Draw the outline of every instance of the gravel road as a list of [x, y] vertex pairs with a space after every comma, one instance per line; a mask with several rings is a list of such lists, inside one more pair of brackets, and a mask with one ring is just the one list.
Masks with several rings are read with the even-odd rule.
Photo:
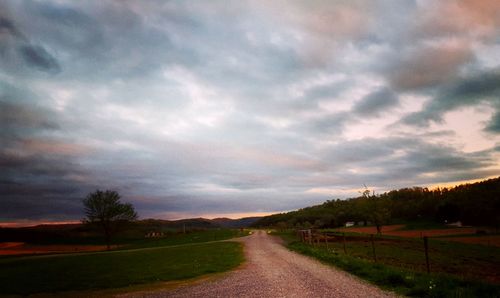
[[258, 231], [252, 235], [234, 240], [245, 244], [246, 263], [241, 267], [217, 279], [177, 288], [173, 290], [160, 290], [149, 292], [129, 293], [120, 297], [254, 297], [396, 297], [396, 295], [382, 290], [344, 272], [323, 264], [310, 258], [290, 251], [280, 244], [277, 237], [269, 236], [263, 231]]

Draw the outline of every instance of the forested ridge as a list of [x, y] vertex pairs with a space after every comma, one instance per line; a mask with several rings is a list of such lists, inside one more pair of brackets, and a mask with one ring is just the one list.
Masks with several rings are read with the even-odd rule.
[[500, 227], [500, 177], [495, 178], [471, 184], [460, 185], [452, 188], [442, 188], [430, 189], [423, 187], [413, 187], [394, 190], [381, 194], [375, 194], [366, 189], [361, 196], [354, 198], [329, 200], [320, 205], [313, 206], [286, 213], [276, 214], [264, 217], [253, 225], [259, 227], [306, 227], [329, 228], [342, 226], [348, 221], [379, 224], [388, 224], [401, 222], [422, 221], [431, 221], [439, 223], [459, 221], [467, 225]]

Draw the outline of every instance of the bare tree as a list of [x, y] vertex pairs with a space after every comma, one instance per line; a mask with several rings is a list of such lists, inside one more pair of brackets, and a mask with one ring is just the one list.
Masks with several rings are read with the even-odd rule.
[[379, 196], [375, 195], [375, 191], [371, 191], [365, 186], [365, 190], [361, 192], [362, 196], [367, 200], [368, 208], [368, 212], [367, 216], [373, 223], [376, 227], [378, 235], [382, 233], [382, 227], [387, 221], [390, 217], [390, 212], [388, 208], [384, 204], [383, 200]]

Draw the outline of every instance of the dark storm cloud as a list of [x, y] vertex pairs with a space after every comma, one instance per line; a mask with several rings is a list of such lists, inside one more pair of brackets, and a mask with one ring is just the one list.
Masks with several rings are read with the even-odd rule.
[[56, 73], [60, 72], [60, 67], [56, 59], [46, 51], [43, 47], [39, 46], [27, 45], [23, 45], [25, 46], [20, 46], [19, 51], [24, 60], [29, 66], [45, 72], [52, 72]]
[[33, 193], [20, 194], [16, 191], [25, 186], [19, 186], [13, 187], [11, 184], [5, 185], [0, 181], [0, 191], [2, 198], [0, 205], [2, 209], [0, 216], [0, 221], [15, 221], [21, 219], [31, 219], [37, 221], [77, 220], [81, 219], [81, 198], [84, 196], [72, 194], [72, 189], [66, 189], [65, 194], [59, 193], [64, 189], [56, 186], [57, 192], [53, 192], [44, 185], [39, 186], [33, 185], [29, 185], [29, 190]]
[[467, 44], [448, 45], [423, 46], [416, 46], [408, 49], [404, 49], [399, 53], [394, 53], [392, 60], [389, 64], [389, 68], [383, 70], [387, 75], [392, 87], [397, 90], [410, 90], [433, 87], [446, 83], [453, 79], [463, 65], [472, 61], [474, 56], [472, 51]]
[[4, 17], [0, 16], [0, 32], [1, 34], [3, 30], [13, 36], [20, 35], [12, 21]]
[[21, 218], [46, 219], [46, 218], [73, 219], [81, 212], [81, 200], [85, 192], [96, 188], [88, 179], [88, 173], [80, 167], [74, 156], [52, 152], [37, 151], [36, 146], [32, 152], [26, 148], [25, 142], [19, 141], [0, 149], [0, 166], [2, 170], [0, 174], [0, 220], [7, 220]]
[[[352, 108], [348, 111], [343, 111], [315, 116], [304, 120], [300, 123], [295, 124], [290, 128], [301, 131], [306, 135], [314, 136], [315, 135], [328, 135], [332, 137], [336, 137], [341, 136], [344, 131], [349, 125], [357, 123], [360, 119], [364, 119], [373, 117], [377, 117], [393, 109], [399, 105], [398, 95], [387, 87], [383, 87], [365, 96], [354, 104]], [[321, 86], [320, 89], [313, 89], [315, 94], [317, 90], [322, 90], [319, 94], [326, 95], [333, 92], [340, 93], [342, 89], [336, 90], [330, 87], [326, 93]], [[314, 102], [315, 97], [311, 98], [307, 97], [310, 102]], [[312, 106], [318, 108], [318, 101]], [[302, 107], [303, 110], [312, 107]]]
[[91, 26], [94, 20], [90, 17], [82, 12], [68, 6], [59, 6], [53, 5], [49, 3], [38, 2], [33, 4], [33, 6], [29, 6], [32, 10], [34, 12], [50, 20], [69, 27], [86, 26]]
[[[423, 110], [406, 116], [403, 120], [404, 123], [413, 125], [424, 126], [428, 125], [430, 121], [438, 122], [442, 121], [443, 114], [461, 107], [477, 105], [482, 102], [494, 103], [494, 108], [500, 108], [500, 70], [496, 69], [491, 71], [475, 74], [473, 74], [442, 87], [437, 94], [429, 103], [424, 106]], [[491, 121], [494, 123], [495, 119]]]
[[72, 219], [81, 212], [80, 202], [85, 190], [92, 190], [94, 186], [81, 180], [87, 175], [71, 157], [65, 156], [59, 156], [53, 153], [45, 154], [41, 152], [24, 154], [19, 146], [11, 146], [0, 151], [0, 166], [3, 170], [0, 174], [0, 220], [7, 220], [21, 218], [43, 219], [47, 218]]
[[0, 124], [2, 127], [2, 131], [0, 134], [4, 136], [17, 136], [24, 130], [35, 130], [39, 131], [43, 129], [58, 129], [58, 124], [52, 120], [45, 114], [41, 111], [34, 108], [16, 103], [5, 101], [4, 102], [0, 96]]
[[372, 93], [368, 95], [354, 105], [353, 110], [356, 113], [362, 116], [378, 115], [382, 112], [387, 111], [397, 106], [399, 102], [398, 98], [396, 93], [387, 88], [383, 88]]
[[81, 190], [90, 188], [88, 183], [82, 180], [87, 174], [81, 169], [74, 155], [82, 153], [77, 146], [65, 143], [50, 135], [62, 132], [55, 113], [44, 108], [26, 104], [26, 97], [31, 98], [37, 97], [35, 95], [6, 84], [1, 84], [0, 95], [0, 141], [1, 145], [0, 154], [0, 220], [10, 220], [18, 218], [24, 218], [43, 219], [47, 218], [72, 219], [80, 212], [75, 207], [77, 196], [82, 195]]
[[[0, 32], [5, 31], [13, 38], [12, 40], [2, 39], [0, 34], [0, 49], [3, 48], [2, 52], [5, 54], [6, 50], [10, 48], [13, 52], [17, 52], [18, 54], [24, 62], [26, 66], [31, 67], [40, 71], [51, 73], [56, 73], [60, 72], [60, 66], [56, 58], [47, 51], [43, 46], [32, 43], [29, 38], [18, 29], [13, 21], [0, 15]], [[1, 58], [8, 60], [13, 58], [2, 54]]]
[[486, 131], [492, 132], [495, 133], [500, 134], [500, 111], [497, 111], [488, 123], [486, 127]]
[[319, 116], [304, 121], [303, 123], [297, 124], [298, 125], [291, 128], [300, 130], [307, 135], [309, 133], [313, 134], [337, 136], [340, 136], [344, 129], [348, 121], [350, 121], [352, 118], [350, 114], [346, 112], [340, 112]]
[[[334, 166], [335, 170], [344, 172], [344, 177], [338, 180], [338, 183], [351, 185], [353, 187], [358, 187], [364, 183], [377, 184], [387, 184], [393, 187], [402, 187], [410, 181], [416, 184], [428, 183], [437, 177], [438, 182], [456, 181], [458, 176], [469, 177], [468, 179], [475, 179], [483, 176], [487, 171], [491, 176], [495, 171], [482, 170], [496, 164], [494, 157], [489, 154], [476, 155], [461, 152], [451, 147], [432, 144], [411, 136], [380, 139], [368, 138], [342, 143], [328, 148], [323, 154], [325, 161]], [[352, 173], [351, 169], [359, 172]]]

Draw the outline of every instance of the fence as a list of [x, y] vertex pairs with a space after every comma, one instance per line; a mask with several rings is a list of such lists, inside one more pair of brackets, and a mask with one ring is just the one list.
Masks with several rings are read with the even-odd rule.
[[[388, 254], [399, 254], [400, 264], [405, 262], [405, 258], [400, 257], [407, 254], [406, 258], [414, 256], [412, 265], [407, 267], [420, 267], [417, 269], [424, 269], [429, 274], [431, 270], [429, 254], [429, 242], [426, 236], [422, 237], [420, 240], [412, 239], [384, 237], [374, 234], [364, 235], [362, 234], [356, 235], [339, 232], [321, 232], [313, 229], [297, 230], [297, 237], [302, 242], [317, 247], [323, 247], [328, 251], [335, 251], [339, 250], [346, 254], [352, 254], [359, 257], [370, 258], [375, 262], [378, 262], [378, 257], [381, 252], [385, 260]], [[421, 260], [420, 264], [414, 264], [418, 261]], [[396, 260], [398, 255], [394, 255]], [[367, 249], [360, 249], [363, 247]]]

